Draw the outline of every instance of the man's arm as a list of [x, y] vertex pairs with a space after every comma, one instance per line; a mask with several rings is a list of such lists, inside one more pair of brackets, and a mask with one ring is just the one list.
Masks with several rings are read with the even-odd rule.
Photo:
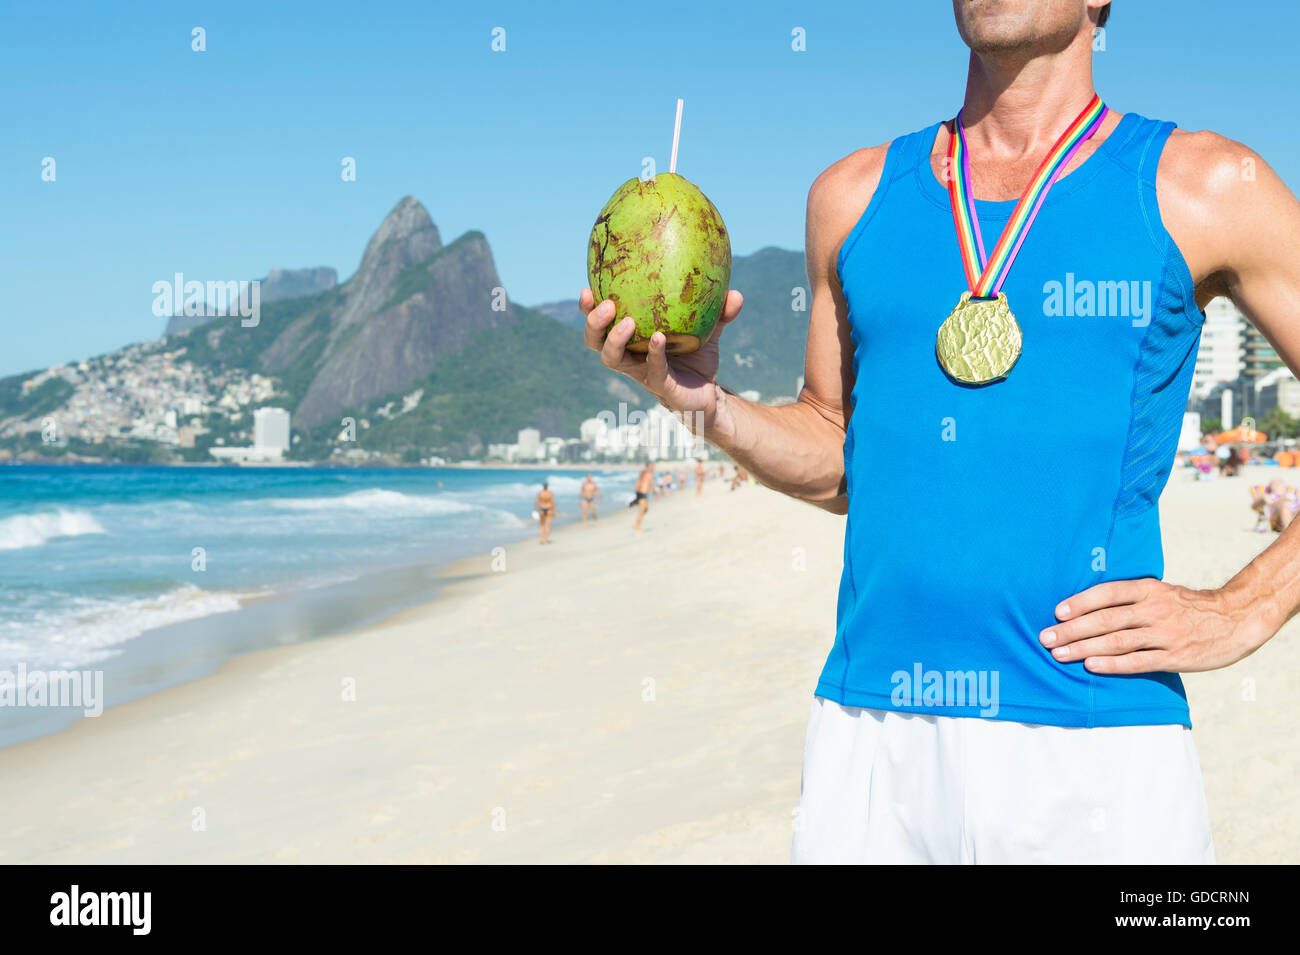
[[812, 296], [803, 390], [794, 405], [771, 407], [743, 400], [717, 386], [718, 338], [726, 324], [735, 319], [741, 308], [740, 294], [730, 291], [722, 318], [709, 343], [694, 354], [668, 358], [663, 334], [652, 336], [647, 356], [641, 357], [624, 351], [634, 329], [630, 318], [604, 334], [614, 314], [613, 304], [593, 303], [590, 290], [583, 290], [579, 305], [589, 314], [585, 334], [588, 346], [600, 351], [604, 364], [637, 380], [670, 410], [687, 413], [687, 423], [765, 485], [838, 513], [845, 513], [843, 448], [852, 384], [852, 353], [846, 305], [837, 283], [836, 260], [841, 243], [865, 210], [882, 172], [887, 145], [855, 152], [823, 172], [811, 188], [808, 199], [806, 252]]
[[[1158, 169], [1157, 189], [1162, 219], [1189, 264], [1201, 306], [1217, 295], [1227, 295], [1265, 336], [1294, 374], [1300, 370], [1300, 203], [1265, 161], [1246, 147], [1211, 133], [1173, 133]], [[1300, 522], [1295, 522], [1227, 584], [1217, 590], [1193, 590], [1150, 579], [1104, 583], [1066, 600], [1056, 611], [1061, 623], [1044, 631], [1042, 641], [1059, 661], [1083, 660], [1090, 671], [1104, 673], [1207, 670], [1226, 666], [1254, 652], [1300, 609]]]

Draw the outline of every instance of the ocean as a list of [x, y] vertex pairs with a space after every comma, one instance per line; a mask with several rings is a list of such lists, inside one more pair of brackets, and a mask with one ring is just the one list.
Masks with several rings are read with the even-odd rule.
[[[236, 653], [350, 630], [436, 595], [438, 571], [453, 559], [479, 554], [535, 534], [531, 502], [546, 479], [558, 501], [557, 525], [577, 519], [581, 471], [428, 468], [399, 469], [125, 467], [13, 465], [0, 467], [0, 672], [101, 669], [109, 706], [208, 672]], [[56, 730], [81, 714], [0, 705], [0, 746]], [[632, 470], [593, 470], [606, 512], [627, 502], [636, 476]]]

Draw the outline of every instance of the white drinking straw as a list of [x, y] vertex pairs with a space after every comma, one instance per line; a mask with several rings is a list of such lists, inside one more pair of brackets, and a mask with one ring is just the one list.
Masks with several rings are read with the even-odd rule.
[[670, 173], [675, 173], [676, 169], [681, 123], [684, 100], [678, 97], [676, 105], [676, 113], [670, 162]]

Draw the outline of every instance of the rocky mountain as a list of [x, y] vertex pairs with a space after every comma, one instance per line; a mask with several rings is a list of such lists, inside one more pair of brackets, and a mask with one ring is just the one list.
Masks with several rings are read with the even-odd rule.
[[[298, 418], [306, 427], [337, 415], [342, 408], [362, 407], [433, 372], [440, 358], [464, 350], [477, 332], [508, 327], [518, 319], [495, 269], [489, 246], [481, 233], [470, 231], [445, 248], [428, 213], [418, 201], [408, 196], [396, 206], [370, 241], [356, 274], [341, 288], [341, 297], [333, 310], [318, 373], [297, 409]], [[264, 365], [271, 373], [295, 361], [309, 341], [310, 322], [304, 317], [265, 354]]]
[[[299, 269], [288, 269], [272, 268], [266, 277], [258, 280], [260, 303], [265, 303], [308, 295], [337, 286], [337, 271], [329, 266]], [[211, 320], [208, 316], [173, 315], [169, 319], [163, 335], [177, 335], [206, 323]]]
[[[377, 408], [386, 409], [367, 437], [394, 449], [418, 448], [464, 454], [477, 445], [514, 439], [517, 429], [534, 425], [549, 433], [575, 434], [580, 420], [623, 399], [635, 406], [645, 400], [583, 347], [579, 331], [509, 301], [483, 234], [469, 231], [446, 246], [424, 206], [407, 196], [390, 212], [367, 245], [358, 269], [346, 283], [313, 295], [273, 302], [264, 307], [257, 327], [244, 327], [237, 318], [219, 318], [176, 339], [188, 359], [219, 373], [226, 369], [250, 369], [276, 378], [296, 431], [301, 430], [310, 445], [331, 440], [344, 416], [365, 417]], [[403, 396], [402, 427], [389, 426], [387, 405]]]
[[298, 269], [271, 269], [266, 277], [260, 280], [260, 293], [262, 301], [273, 301], [303, 296], [333, 288], [338, 282], [336, 270], [330, 266]]

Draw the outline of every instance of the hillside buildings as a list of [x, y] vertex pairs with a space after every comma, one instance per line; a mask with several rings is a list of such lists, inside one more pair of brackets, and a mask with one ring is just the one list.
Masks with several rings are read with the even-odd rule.
[[68, 394], [57, 411], [2, 422], [0, 438], [39, 433], [56, 444], [73, 440], [94, 444], [122, 441], [149, 441], [173, 447], [193, 446], [194, 435], [206, 433], [203, 420], [212, 414], [236, 423], [253, 407], [272, 399], [276, 393], [272, 378], [233, 369], [217, 375], [182, 358], [184, 349], [167, 348], [162, 342], [136, 344], [118, 351], [74, 364], [52, 367], [21, 383], [23, 397], [41, 389], [58, 388]]
[[648, 410], [630, 409], [622, 402], [617, 411], [604, 411], [580, 424], [578, 438], [542, 437], [537, 428], [519, 430], [516, 442], [508, 444], [490, 444], [487, 449], [487, 458], [511, 463], [560, 462], [603, 462], [657, 460], [676, 460], [693, 457], [708, 457], [712, 450], [707, 443], [697, 438], [670, 412], [658, 405]]

